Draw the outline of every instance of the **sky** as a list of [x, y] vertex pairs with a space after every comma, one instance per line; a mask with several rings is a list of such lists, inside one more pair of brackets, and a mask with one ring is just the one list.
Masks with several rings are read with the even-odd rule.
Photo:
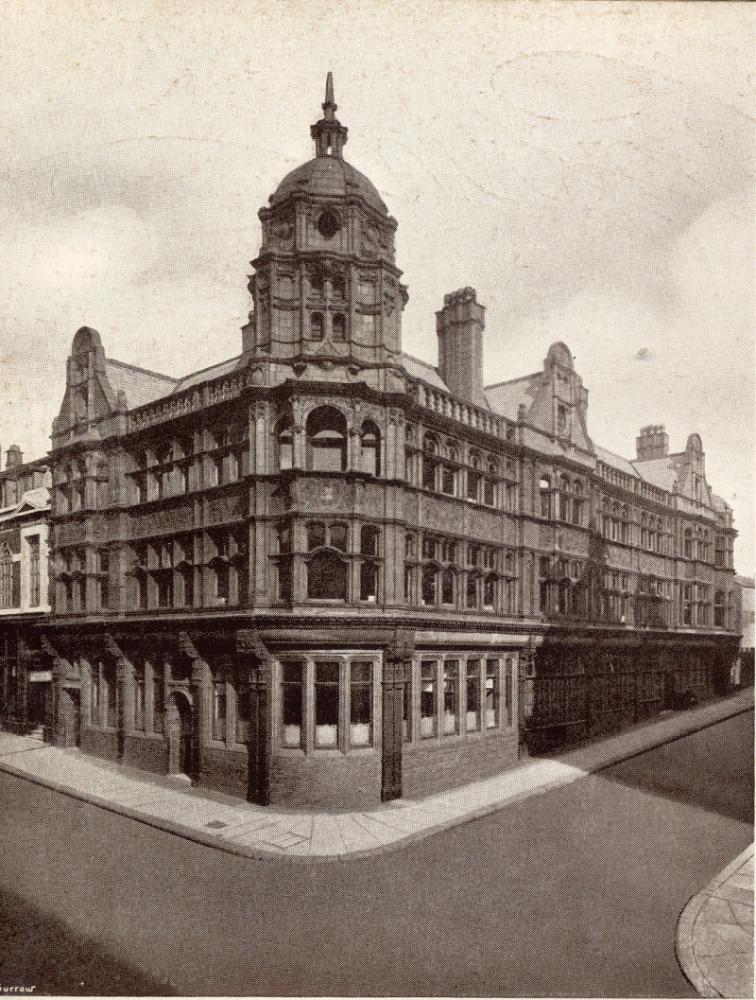
[[402, 321], [404, 350], [436, 363], [435, 313], [447, 292], [470, 284], [486, 308], [484, 379], [493, 383], [538, 370], [552, 341], [566, 341], [589, 394], [588, 427], [594, 441], [631, 459], [640, 426], [664, 422], [675, 452], [695, 430], [703, 438], [709, 482], [736, 511], [738, 572], [753, 574], [754, 358], [754, 7], [748, 4], [511, 2], [487, 0], [377, 0], [322, 4], [314, 0], [89, 3], [84, 0], [4, 0], [4, 56], [0, 67], [1, 215], [5, 252], [0, 274], [1, 445], [18, 442], [27, 458], [44, 454], [63, 392], [66, 360], [75, 331], [84, 323], [100, 331], [107, 355], [176, 377], [241, 353], [241, 328], [251, 305], [245, 282], [261, 240], [257, 214], [286, 172], [314, 155], [308, 127], [320, 117], [326, 71], [333, 70], [339, 119], [350, 129], [345, 157], [370, 177], [398, 222], [397, 257], [411, 296]]

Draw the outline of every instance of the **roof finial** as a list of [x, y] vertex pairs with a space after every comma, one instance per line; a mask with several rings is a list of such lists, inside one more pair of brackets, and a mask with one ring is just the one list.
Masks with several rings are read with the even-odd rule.
[[330, 70], [327, 74], [325, 100], [322, 106], [324, 116], [321, 120], [311, 127], [311, 134], [316, 143], [316, 156], [333, 156], [341, 158], [343, 145], [347, 142], [347, 130], [335, 117], [337, 106], [334, 99], [333, 77]]
[[325, 97], [325, 101], [322, 106], [325, 116], [327, 120], [333, 120], [335, 111], [338, 109], [334, 99], [333, 78], [332, 73], [330, 70], [327, 74]]

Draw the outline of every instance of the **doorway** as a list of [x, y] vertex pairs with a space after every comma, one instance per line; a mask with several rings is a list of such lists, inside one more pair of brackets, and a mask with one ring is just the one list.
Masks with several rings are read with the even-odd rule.
[[193, 729], [193, 707], [189, 696], [182, 692], [174, 692], [170, 697], [167, 713], [167, 720], [169, 751], [168, 773], [191, 776], [193, 759], [192, 747]]

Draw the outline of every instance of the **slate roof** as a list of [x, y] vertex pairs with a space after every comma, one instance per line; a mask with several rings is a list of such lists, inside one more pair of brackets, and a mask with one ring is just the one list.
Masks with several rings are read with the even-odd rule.
[[0, 521], [4, 521], [12, 518], [22, 511], [25, 507], [34, 510], [45, 511], [50, 505], [50, 490], [46, 487], [38, 487], [23, 493], [19, 501], [1, 510], [0, 511]]
[[621, 456], [609, 450], [594, 444], [594, 449], [597, 459], [601, 461], [606, 465], [610, 466], [634, 478], [643, 478], [642, 474], [636, 468], [633, 463]]
[[129, 408], [134, 408], [144, 405], [169, 394], [173, 391], [177, 383], [172, 377], [153, 372], [113, 359], [106, 359], [106, 375], [115, 395], [120, 391], [124, 392]]
[[672, 493], [674, 483], [678, 477], [677, 470], [672, 460], [672, 455], [634, 463], [642, 478], [653, 485]]
[[217, 378], [230, 373], [240, 366], [240, 362], [243, 356], [240, 355], [233, 358], [210, 367], [190, 374], [175, 382], [175, 388], [171, 391], [179, 392], [215, 378]]
[[442, 379], [437, 368], [426, 362], [405, 353], [401, 353], [401, 362], [410, 377], [419, 379], [437, 388], [446, 392], [450, 391]]
[[490, 407], [493, 411], [512, 421], [516, 421], [520, 404], [529, 407], [533, 400], [531, 389], [535, 375], [529, 375], [519, 378], [487, 386], [483, 390]]

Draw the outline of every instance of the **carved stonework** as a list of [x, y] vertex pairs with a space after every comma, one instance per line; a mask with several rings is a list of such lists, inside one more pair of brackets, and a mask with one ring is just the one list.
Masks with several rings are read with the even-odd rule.
[[342, 509], [345, 503], [351, 501], [351, 489], [350, 485], [338, 480], [331, 480], [321, 481], [309, 479], [295, 481], [294, 485], [294, 501], [305, 507], [316, 509]]
[[193, 525], [194, 521], [193, 510], [191, 504], [184, 504], [169, 509], [132, 515], [132, 536], [138, 536], [160, 534], [173, 530], [189, 530]]
[[208, 524], [222, 522], [238, 518], [245, 513], [244, 499], [239, 493], [213, 498], [208, 504], [206, 515], [206, 520]]

